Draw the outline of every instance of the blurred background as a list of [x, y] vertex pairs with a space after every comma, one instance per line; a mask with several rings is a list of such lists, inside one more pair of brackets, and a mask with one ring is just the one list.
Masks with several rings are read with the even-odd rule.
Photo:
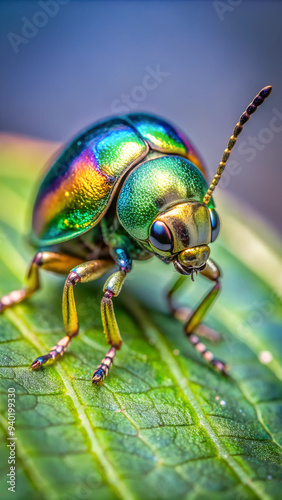
[[72, 0], [2, 1], [0, 21], [2, 39], [0, 53], [1, 66], [0, 103], [1, 131], [58, 142], [66, 142], [81, 129], [109, 115], [141, 110], [148, 111], [167, 118], [183, 129], [202, 154], [212, 178], [237, 119], [261, 87], [271, 83], [273, 87], [272, 95], [247, 125], [234, 152], [220, 189], [226, 193], [232, 193], [253, 209], [268, 219], [268, 223], [281, 232], [282, 224], [280, 203], [282, 180], [281, 165], [282, 117], [282, 71], [281, 58], [282, 36], [282, 2], [235, 0], [209, 1], [78, 1]]

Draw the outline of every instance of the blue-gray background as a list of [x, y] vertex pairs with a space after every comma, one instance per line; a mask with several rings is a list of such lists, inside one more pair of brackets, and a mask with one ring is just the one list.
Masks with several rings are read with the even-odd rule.
[[[270, 83], [274, 86], [272, 95], [247, 126], [239, 140], [248, 142], [254, 138], [257, 146], [247, 153], [247, 143], [237, 148], [232, 157], [232, 170], [225, 178], [222, 188], [233, 193], [266, 216], [278, 229], [282, 229], [281, 211], [282, 93], [282, 29], [282, 3], [278, 1], [257, 1], [237, 0], [207, 1], [64, 1], [64, 6], [56, 0], [38, 2], [9, 0], [0, 2], [1, 10], [1, 72], [0, 95], [1, 130], [57, 141], [66, 141], [80, 129], [97, 120], [127, 108], [121, 108], [124, 93], [130, 98], [128, 111], [145, 110], [164, 116], [180, 126], [188, 135], [201, 152], [210, 172], [214, 173], [233, 127], [239, 115], [261, 87]], [[148, 75], [158, 67], [164, 74], [155, 80]], [[53, 8], [52, 14], [42, 14], [44, 2]], [[36, 27], [25, 31], [26, 21]], [[37, 28], [33, 23], [45, 25]]]

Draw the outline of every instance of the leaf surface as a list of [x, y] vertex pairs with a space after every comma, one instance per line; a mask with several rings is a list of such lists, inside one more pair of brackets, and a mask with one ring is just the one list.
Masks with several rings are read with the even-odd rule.
[[[8, 458], [7, 437], [7, 389], [13, 387], [16, 392], [16, 434], [17, 440], [16, 499], [45, 500], [100, 499], [173, 499], [199, 500], [208, 498], [217, 500], [276, 499], [281, 495], [282, 464], [282, 370], [281, 303], [282, 275], [278, 241], [261, 221], [233, 205], [221, 195], [218, 204], [223, 221], [222, 235], [212, 248], [212, 256], [223, 270], [223, 291], [207, 317], [207, 323], [220, 332], [221, 342], [204, 341], [218, 358], [229, 362], [231, 377], [224, 378], [207, 366], [183, 335], [182, 325], [165, 313], [165, 292], [175, 276], [173, 270], [155, 260], [137, 263], [121, 295], [115, 302], [115, 310], [124, 343], [103, 386], [97, 388], [91, 384], [92, 373], [107, 351], [99, 315], [103, 281], [76, 287], [75, 291], [81, 332], [61, 361], [38, 372], [29, 372], [29, 365], [39, 354], [43, 354], [63, 336], [61, 301], [64, 279], [42, 272], [42, 289], [28, 301], [7, 311], [0, 317], [1, 451], [1, 499], [11, 498], [7, 486]], [[28, 227], [26, 218], [40, 169], [54, 149], [54, 145], [6, 135], [1, 137], [0, 294], [22, 287], [26, 268], [33, 254], [24, 237]], [[196, 305], [211, 285], [198, 276], [194, 284], [187, 278], [187, 287], [176, 296], [180, 305]]]

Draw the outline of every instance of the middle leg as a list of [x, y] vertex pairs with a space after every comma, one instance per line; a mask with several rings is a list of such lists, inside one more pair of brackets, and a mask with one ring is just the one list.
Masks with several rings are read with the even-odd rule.
[[107, 375], [109, 370], [112, 365], [117, 350], [120, 349], [122, 342], [117, 322], [115, 316], [113, 305], [112, 298], [118, 296], [124, 283], [127, 273], [121, 270], [111, 275], [106, 282], [103, 289], [104, 293], [104, 296], [101, 303], [101, 313], [104, 330], [107, 342], [111, 347], [96, 370], [93, 375], [92, 382], [96, 384], [102, 382]]
[[111, 260], [93, 260], [80, 264], [72, 269], [67, 278], [64, 286], [63, 297], [63, 318], [66, 334], [48, 353], [37, 358], [31, 365], [31, 369], [35, 370], [44, 364], [53, 362], [63, 355], [71, 341], [78, 333], [78, 319], [74, 296], [73, 287], [79, 282], [84, 283], [97, 279], [107, 272], [115, 263]]

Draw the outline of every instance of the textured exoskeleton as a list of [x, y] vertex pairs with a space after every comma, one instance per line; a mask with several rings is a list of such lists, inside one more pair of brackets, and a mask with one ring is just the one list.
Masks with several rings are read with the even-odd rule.
[[35, 369], [62, 356], [73, 337], [78, 334], [78, 322], [73, 289], [74, 285], [94, 280], [113, 269], [105, 283], [101, 311], [105, 335], [110, 348], [93, 376], [93, 383], [101, 382], [105, 377], [122, 342], [114, 312], [112, 299], [119, 294], [127, 274], [131, 271], [133, 260], [143, 260], [156, 256], [166, 264], [173, 263], [176, 270], [180, 275], [168, 294], [168, 303], [171, 313], [181, 319], [182, 311], [172, 304], [173, 293], [181, 286], [188, 274], [193, 279], [197, 272], [214, 282], [214, 286], [195, 311], [189, 313], [183, 330], [197, 350], [220, 371], [225, 373], [225, 364], [217, 359], [208, 351], [194, 332], [214, 338], [215, 332], [201, 323], [205, 313], [219, 292], [220, 287], [218, 266], [209, 258], [210, 252], [209, 244], [215, 240], [219, 231], [219, 220], [211, 195], [220, 178], [231, 150], [248, 118], [270, 93], [272, 87], [266, 87], [256, 97], [237, 123], [211, 185], [207, 185], [205, 168], [199, 154], [183, 134], [163, 119], [144, 113], [133, 114], [117, 117], [98, 123], [81, 134], [61, 153], [46, 174], [39, 188], [33, 211], [32, 230], [32, 239], [38, 250], [29, 268], [26, 288], [12, 292], [0, 300], [0, 311], [31, 296], [39, 287], [39, 268], [67, 275], [63, 295], [63, 317], [66, 334], [48, 353], [39, 357], [32, 363], [31, 368]]

